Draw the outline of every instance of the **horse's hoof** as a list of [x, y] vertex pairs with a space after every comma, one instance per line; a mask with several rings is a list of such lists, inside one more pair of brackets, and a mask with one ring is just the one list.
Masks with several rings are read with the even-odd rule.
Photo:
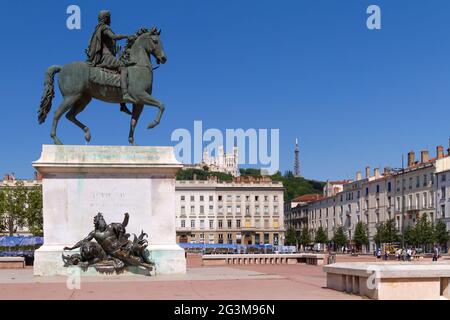
[[159, 123], [153, 122], [149, 124], [147, 128], [147, 129], [151, 129], [157, 126], [157, 124]]
[[129, 140], [128, 140], [131, 146], [132, 146], [136, 145], [134, 143], [134, 139], [133, 138], [129, 138]]
[[91, 138], [91, 135], [89, 129], [86, 130], [85, 128], [85, 138], [86, 142], [90, 142]]

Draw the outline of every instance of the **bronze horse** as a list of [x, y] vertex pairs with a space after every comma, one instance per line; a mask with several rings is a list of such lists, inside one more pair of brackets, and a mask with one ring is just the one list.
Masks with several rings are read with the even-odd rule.
[[[61, 116], [66, 114], [66, 118], [82, 129], [85, 134], [85, 139], [88, 143], [91, 138], [90, 129], [75, 117], [83, 111], [93, 98], [110, 103], [124, 103], [120, 86], [105, 83], [92, 81], [92, 74], [97, 74], [100, 80], [117, 77], [117, 82], [120, 75], [108, 74], [106, 70], [100, 75], [97, 67], [92, 67], [84, 62], [75, 62], [62, 66], [55, 65], [48, 68], [45, 78], [45, 86], [39, 110], [38, 122], [42, 124], [51, 108], [54, 91], [54, 77], [56, 73], [60, 73], [58, 81], [60, 90], [64, 99], [55, 112], [52, 125], [51, 136], [55, 144], [62, 144], [56, 133], [58, 122]], [[150, 30], [142, 29], [128, 43], [122, 59], [125, 58], [133, 64], [128, 67], [128, 92], [134, 100], [129, 133], [129, 143], [134, 145], [134, 131], [145, 104], [160, 109], [153, 122], [149, 123], [148, 129], [153, 128], [159, 124], [164, 111], [164, 104], [152, 96], [153, 70], [150, 55], [154, 56], [158, 64], [164, 64], [167, 60], [160, 38], [160, 31], [154, 28]], [[98, 70], [90, 70], [94, 68]]]

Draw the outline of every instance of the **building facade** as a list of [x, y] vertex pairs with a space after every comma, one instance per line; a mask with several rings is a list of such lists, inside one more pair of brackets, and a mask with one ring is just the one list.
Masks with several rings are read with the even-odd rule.
[[176, 181], [176, 208], [177, 242], [220, 244], [240, 244], [244, 245], [263, 244], [284, 245], [283, 199], [284, 189], [281, 182], [276, 182], [266, 178], [256, 179], [237, 178], [232, 182], [220, 182], [215, 179], [203, 181]]
[[[420, 159], [416, 160], [415, 152], [408, 153], [408, 162], [406, 168], [385, 168], [382, 173], [377, 167], [373, 172], [367, 166], [365, 178], [359, 171], [356, 175], [356, 179], [352, 181], [346, 181], [342, 183], [342, 191], [334, 192], [331, 183], [328, 189], [324, 191], [324, 198], [308, 203], [301, 208], [302, 215], [306, 217], [308, 228], [314, 237], [318, 228], [322, 227], [327, 233], [330, 240], [332, 238], [337, 227], [342, 226], [349, 240], [351, 246], [356, 224], [361, 221], [367, 226], [370, 244], [362, 250], [367, 251], [376, 249], [374, 237], [380, 224], [394, 218], [397, 230], [401, 233], [409, 226], [413, 226], [421, 215], [426, 215], [433, 222], [443, 218], [450, 230], [450, 203], [448, 199], [450, 190], [450, 168], [449, 161], [450, 149], [445, 156], [442, 145], [436, 148], [436, 157], [431, 159], [428, 151], [421, 151]], [[285, 226], [295, 225], [295, 221], [287, 220]]]

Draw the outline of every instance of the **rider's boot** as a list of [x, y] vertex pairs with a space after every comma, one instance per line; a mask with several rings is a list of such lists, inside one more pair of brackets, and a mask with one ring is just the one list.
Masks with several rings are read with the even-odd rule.
[[136, 103], [136, 101], [130, 96], [128, 92], [127, 79], [127, 69], [125, 68], [121, 68], [120, 72], [121, 74], [121, 88], [123, 96], [124, 97], [122, 97], [125, 103]]

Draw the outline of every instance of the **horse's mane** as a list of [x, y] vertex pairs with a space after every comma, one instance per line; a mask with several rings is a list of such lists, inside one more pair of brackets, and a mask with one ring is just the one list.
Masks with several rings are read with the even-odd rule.
[[142, 35], [146, 33], [157, 34], [157, 29], [158, 28], [154, 27], [152, 29], [142, 28], [139, 29], [132, 37], [128, 38], [127, 42], [120, 56], [120, 60], [124, 62], [129, 62], [129, 56], [130, 50], [138, 38]]

